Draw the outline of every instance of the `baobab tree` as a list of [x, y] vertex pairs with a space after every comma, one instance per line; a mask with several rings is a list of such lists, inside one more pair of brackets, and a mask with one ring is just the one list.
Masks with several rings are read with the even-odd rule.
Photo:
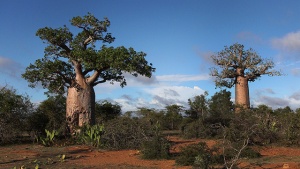
[[281, 72], [273, 70], [274, 65], [273, 61], [266, 59], [261, 58], [253, 49], [244, 50], [244, 46], [240, 44], [236, 43], [229, 47], [225, 46], [225, 49], [215, 55], [210, 56], [217, 67], [211, 68], [211, 75], [216, 77], [215, 82], [217, 87], [226, 87], [230, 88], [235, 86], [235, 103], [237, 107], [244, 108], [250, 108], [249, 89], [248, 82], [253, 82], [262, 76], [262, 75], [277, 76], [281, 75]]
[[[125, 48], [124, 46], [116, 47], [108, 47], [107, 44], [114, 42], [115, 38], [106, 30], [110, 26], [110, 22], [106, 17], [102, 22], [91, 14], [89, 13], [82, 17], [79, 16], [72, 18], [70, 22], [72, 26], [79, 28], [78, 34], [73, 35], [67, 26], [54, 29], [49, 27], [42, 28], [37, 31], [36, 35], [47, 44], [44, 53], [44, 58], [36, 60], [34, 64], [30, 64], [22, 75], [29, 83], [29, 87], [35, 87], [39, 82], [50, 93], [63, 93], [67, 91], [66, 112], [66, 119], [70, 132], [74, 133], [76, 127], [86, 124], [95, 124], [95, 96], [94, 87], [100, 83], [111, 82], [109, 83], [119, 82], [121, 87], [126, 86], [126, 80], [123, 73], [131, 74], [134, 76], [142, 75], [150, 78], [155, 70], [150, 62], [150, 65], [145, 58], [146, 54], [142, 52], [138, 52], [131, 48]], [[101, 47], [96, 48], [97, 44]]]

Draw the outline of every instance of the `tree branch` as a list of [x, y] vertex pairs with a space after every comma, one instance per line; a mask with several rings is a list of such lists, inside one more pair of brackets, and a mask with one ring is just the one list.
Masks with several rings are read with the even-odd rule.
[[58, 46], [65, 50], [67, 53], [69, 55], [71, 51], [69, 47], [66, 46], [66, 44], [59, 44]]
[[71, 79], [67, 78], [65, 75], [58, 71], [56, 72], [54, 73], [56, 73], [62, 77], [65, 81], [67, 83], [70, 85], [71, 85]]
[[[87, 78], [86, 82], [90, 84], [95, 83], [96, 80], [98, 79], [101, 72], [106, 70], [110, 68], [108, 65], [107, 67], [105, 67], [99, 70], [95, 70], [95, 73], [94, 71], [93, 75], [88, 78]], [[105, 82], [107, 79], [104, 81]], [[98, 82], [97, 84], [99, 84]]]
[[108, 80], [104, 79], [103, 80], [94, 82], [93, 85], [94, 86], [95, 86], [101, 83], [104, 83]]
[[86, 82], [89, 84], [91, 84], [95, 82], [98, 78], [101, 72], [102, 71], [96, 70], [95, 71], [93, 74], [93, 75], [88, 78], [87, 78]]
[[83, 76], [84, 76], [90, 72], [94, 70], [92, 69], [85, 69], [87, 70], [83, 71]]

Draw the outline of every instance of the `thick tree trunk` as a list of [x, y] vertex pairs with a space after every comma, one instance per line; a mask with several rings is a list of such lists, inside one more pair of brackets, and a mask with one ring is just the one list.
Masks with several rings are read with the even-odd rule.
[[84, 87], [82, 87], [78, 85], [79, 86], [70, 87], [68, 90], [67, 100], [66, 107], [66, 118], [68, 126], [69, 131], [71, 134], [75, 134], [77, 128], [83, 126], [84, 124], [88, 124], [92, 125], [95, 124], [95, 95], [93, 87], [88, 85], [84, 85]]
[[247, 109], [250, 108], [250, 104], [249, 93], [248, 79], [242, 76], [238, 76], [237, 79], [235, 86], [235, 102], [237, 107], [236, 110], [237, 113], [240, 109], [241, 108]]

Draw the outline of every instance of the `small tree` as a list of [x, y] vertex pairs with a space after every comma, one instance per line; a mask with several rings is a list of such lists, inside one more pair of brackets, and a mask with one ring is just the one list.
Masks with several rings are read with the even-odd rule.
[[[71, 25], [80, 29], [79, 33], [74, 36], [66, 26], [55, 29], [47, 27], [39, 29], [36, 34], [49, 45], [45, 49], [45, 54], [43, 58], [36, 60], [34, 64], [30, 64], [26, 69], [26, 72], [22, 75], [30, 84], [28, 85], [34, 88], [39, 81], [43, 87], [48, 89], [50, 93], [64, 93], [67, 89], [66, 112], [66, 119], [71, 133], [74, 133], [76, 126], [82, 126], [85, 124], [95, 124], [95, 96], [94, 87], [100, 83], [111, 82], [109, 83], [119, 82], [121, 87], [126, 86], [126, 80], [124, 76], [124, 72], [132, 74], [134, 76], [143, 75], [141, 76], [151, 77], [152, 73], [155, 69], [145, 59], [146, 54], [142, 52], [136, 52], [133, 48], [117, 47], [109, 47], [104, 44], [111, 43], [116, 39], [109, 33], [107, 33], [107, 29], [110, 25], [110, 21], [106, 18], [102, 21], [95, 18], [92, 14], [88, 13], [89, 14], [83, 17], [78, 16], [71, 19]], [[96, 44], [101, 45], [102, 41], [102, 46], [96, 49]]]
[[61, 125], [65, 123], [65, 115], [66, 97], [62, 95], [58, 95], [56, 96], [51, 96], [47, 99], [40, 103], [37, 109], [37, 111], [46, 115], [48, 120], [46, 127], [49, 130], [56, 130], [63, 129]]
[[111, 103], [106, 100], [105, 101], [97, 102], [96, 101], [96, 106], [95, 110], [96, 112], [96, 116], [100, 117], [101, 120], [106, 121], [110, 120], [117, 117], [121, 115], [121, 106], [119, 104], [115, 104]]
[[180, 122], [181, 124], [182, 119], [182, 115], [179, 113], [183, 111], [183, 106], [176, 105], [174, 104], [175, 105], [170, 105], [166, 106], [167, 111], [165, 115], [165, 124], [167, 128], [172, 130], [180, 128], [179, 127]]
[[276, 75], [282, 75], [279, 71], [272, 70], [274, 63], [270, 60], [265, 60], [260, 57], [253, 49], [244, 50], [244, 46], [240, 44], [236, 43], [229, 47], [225, 46], [225, 49], [215, 55], [212, 55], [211, 57], [213, 61], [218, 67], [211, 68], [211, 75], [216, 77], [215, 82], [217, 87], [222, 87], [224, 86], [230, 88], [235, 86], [235, 102], [236, 106], [239, 106], [246, 109], [250, 108], [249, 89], [248, 82], [253, 82], [263, 75], [275, 76]]
[[197, 96], [196, 96], [192, 99], [188, 99], [188, 103], [190, 107], [190, 109], [186, 111], [186, 113], [189, 117], [193, 119], [197, 119], [201, 118], [201, 119], [203, 122], [206, 116], [207, 116], [208, 108], [207, 106], [208, 102], [207, 98], [206, 97], [208, 96], [208, 92], [205, 92], [204, 94]]
[[220, 91], [215, 93], [209, 100], [209, 104], [208, 104], [210, 116], [210, 123], [222, 123], [222, 125], [225, 125], [229, 123], [230, 121], [230, 117], [233, 111], [233, 102], [229, 99], [231, 99], [231, 93], [230, 91], [222, 90]]
[[15, 141], [17, 138], [21, 133], [26, 131], [26, 120], [29, 113], [33, 112], [33, 106], [28, 96], [24, 95], [18, 94], [16, 90], [7, 86], [3, 87], [0, 87], [0, 144]]

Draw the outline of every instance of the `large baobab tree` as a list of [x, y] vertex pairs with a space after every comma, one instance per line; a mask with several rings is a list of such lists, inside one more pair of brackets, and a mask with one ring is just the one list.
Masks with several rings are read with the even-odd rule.
[[[119, 82], [122, 88], [126, 85], [126, 80], [124, 77], [124, 73], [132, 74], [134, 76], [142, 75], [150, 78], [155, 69], [145, 59], [146, 54], [142, 52], [136, 52], [133, 48], [117, 47], [109, 47], [104, 44], [111, 44], [115, 39], [106, 29], [110, 26], [110, 22], [106, 17], [102, 22], [89, 13], [82, 17], [78, 16], [71, 19], [71, 25], [80, 29], [75, 36], [66, 26], [54, 29], [49, 27], [42, 28], [37, 31], [36, 35], [40, 37], [47, 45], [45, 49], [45, 54], [43, 58], [36, 60], [34, 64], [30, 64], [26, 69], [26, 71], [22, 76], [29, 82], [29, 86], [34, 87], [39, 81], [44, 88], [48, 89], [50, 93], [63, 93], [67, 90], [66, 113], [66, 120], [71, 133], [74, 133], [76, 127], [86, 124], [94, 124], [95, 120], [95, 98], [94, 87], [100, 83], [111, 82], [109, 83]], [[99, 47], [95, 48], [97, 44]]]
[[252, 49], [244, 50], [244, 46], [240, 44], [236, 43], [229, 47], [225, 46], [225, 49], [215, 55], [210, 56], [217, 67], [211, 68], [211, 75], [216, 77], [215, 82], [217, 87], [226, 87], [230, 88], [235, 86], [235, 102], [236, 106], [242, 108], [246, 108], [246, 109], [250, 107], [249, 90], [248, 82], [253, 82], [257, 79], [263, 75], [275, 76], [276, 75], [280, 75], [282, 74], [278, 71], [273, 70], [274, 64], [271, 60], [263, 59]]

